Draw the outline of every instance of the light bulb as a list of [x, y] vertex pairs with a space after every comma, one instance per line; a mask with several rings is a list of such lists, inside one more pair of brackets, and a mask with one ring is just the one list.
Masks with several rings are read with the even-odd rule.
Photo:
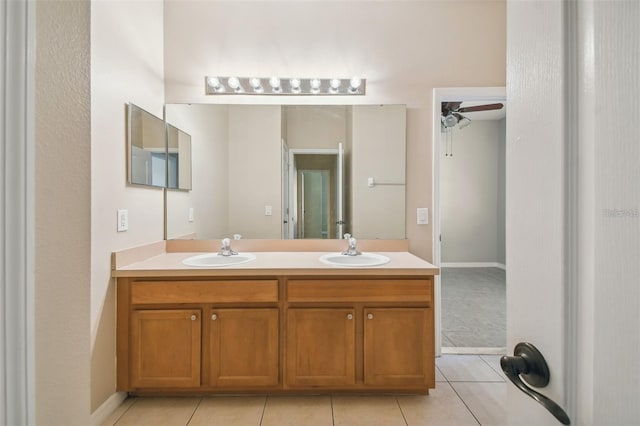
[[349, 91], [351, 93], [357, 93], [358, 91], [358, 89], [361, 85], [362, 81], [361, 79], [357, 77], [353, 77], [352, 79], [351, 77]]
[[293, 79], [290, 79], [289, 84], [290, 84], [292, 93], [300, 93], [301, 89], [300, 84], [301, 86], [301, 82], [300, 79], [295, 78], [291, 78]]
[[230, 77], [227, 83], [230, 88], [237, 92], [240, 91], [241, 91], [241, 87], [239, 79], [236, 77]]
[[208, 77], [207, 79], [207, 83], [209, 87], [210, 87], [217, 92], [222, 92], [224, 91], [224, 87], [221, 83], [218, 77]]
[[254, 92], [259, 93], [263, 93], [264, 90], [261, 84], [261, 80], [258, 78], [251, 78], [249, 82], [251, 86], [254, 90]]
[[280, 80], [278, 77], [272, 77], [269, 79], [269, 83], [272, 88], [273, 92], [278, 93], [281, 91]]
[[320, 79], [315, 78], [310, 80], [310, 85], [312, 94], [313, 93], [318, 93], [320, 90], [321, 83]]
[[341, 83], [340, 79], [335, 79], [335, 78], [330, 80], [330, 92], [333, 93], [337, 93], [341, 84]]

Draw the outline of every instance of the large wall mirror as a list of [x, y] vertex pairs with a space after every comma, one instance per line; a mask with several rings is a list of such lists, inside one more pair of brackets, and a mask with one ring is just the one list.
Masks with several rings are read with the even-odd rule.
[[228, 105], [166, 104], [165, 117], [168, 124], [181, 129], [190, 135], [192, 191], [166, 191], [166, 234], [168, 239], [187, 238], [209, 239], [227, 237], [239, 234], [244, 238], [337, 238], [348, 232], [361, 239], [401, 239], [406, 237], [405, 219], [406, 107], [402, 105]]
[[165, 187], [166, 183], [167, 164], [165, 122], [161, 119], [134, 104], [129, 103], [128, 110], [128, 183], [132, 184]]
[[186, 132], [170, 124], [134, 104], [130, 103], [127, 106], [128, 114], [127, 118], [128, 134], [127, 142], [128, 184], [142, 185], [184, 190], [190, 190], [192, 181], [191, 170], [191, 136]]

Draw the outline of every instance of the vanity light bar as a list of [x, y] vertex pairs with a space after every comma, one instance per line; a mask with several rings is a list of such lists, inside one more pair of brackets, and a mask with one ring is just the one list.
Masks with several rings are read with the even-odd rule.
[[269, 78], [247, 77], [229, 77], [205, 76], [205, 95], [326, 95], [365, 95], [366, 87], [366, 80], [356, 77], [350, 79], [290, 78], [283, 78], [273, 77]]

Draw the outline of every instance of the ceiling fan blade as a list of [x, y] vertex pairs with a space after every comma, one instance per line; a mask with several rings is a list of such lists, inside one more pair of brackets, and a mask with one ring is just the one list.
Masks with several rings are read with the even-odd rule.
[[457, 112], [465, 113], [472, 112], [485, 111], [494, 110], [498, 110], [503, 108], [503, 104], [501, 103], [493, 103], [495, 104], [490, 104], [474, 106], [467, 107], [461, 108], [458, 109]]

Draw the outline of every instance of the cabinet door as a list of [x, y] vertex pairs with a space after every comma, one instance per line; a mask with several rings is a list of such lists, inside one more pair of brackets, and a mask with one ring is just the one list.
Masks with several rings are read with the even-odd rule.
[[269, 386], [278, 384], [278, 338], [279, 332], [278, 309], [212, 309], [209, 316], [210, 332], [209, 346], [210, 386], [235, 387]]
[[313, 309], [297, 308], [288, 310], [287, 323], [286, 380], [288, 385], [292, 387], [306, 386], [321, 387], [355, 384], [355, 359], [354, 355], [355, 339], [355, 314], [353, 309], [332, 308], [328, 309]]
[[364, 309], [364, 376], [365, 384], [372, 385], [435, 387], [435, 369], [433, 315], [431, 308], [379, 308], [379, 309]]
[[133, 388], [141, 388], [146, 387], [161, 388], [200, 387], [201, 314], [200, 310], [192, 309], [182, 310], [147, 310], [133, 311], [131, 318], [131, 383]]

